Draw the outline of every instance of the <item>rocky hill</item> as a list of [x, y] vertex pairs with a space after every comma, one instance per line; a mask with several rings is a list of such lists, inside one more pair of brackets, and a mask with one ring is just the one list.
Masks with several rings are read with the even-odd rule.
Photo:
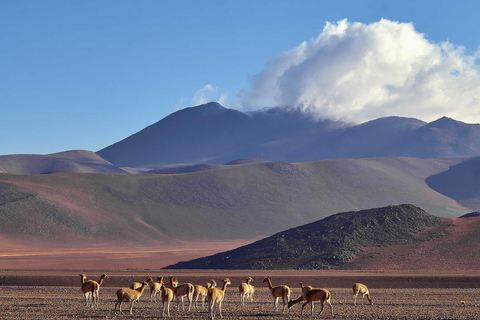
[[[479, 217], [464, 218], [460, 220], [472, 219], [467, 223], [471, 226], [466, 229], [464, 221], [440, 218], [430, 215], [420, 208], [410, 205], [401, 205], [351, 212], [339, 213], [309, 224], [287, 230], [245, 246], [229, 251], [211, 256], [175, 264], [167, 267], [169, 269], [316, 269], [396, 269], [407, 270], [430, 269], [450, 270], [458, 267], [476, 269], [475, 258], [479, 251], [480, 246], [476, 244], [480, 239], [478, 232], [480, 221]], [[475, 243], [468, 248], [462, 248], [466, 238]], [[433, 248], [427, 253], [425, 249], [429, 246]], [[443, 252], [447, 246], [452, 252]], [[462, 224], [464, 228], [457, 228]], [[394, 264], [391, 260], [397, 260]]]

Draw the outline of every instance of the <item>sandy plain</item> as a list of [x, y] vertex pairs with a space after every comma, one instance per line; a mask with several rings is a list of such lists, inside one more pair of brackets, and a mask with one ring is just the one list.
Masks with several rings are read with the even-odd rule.
[[[315, 305], [314, 318], [339, 319], [480, 319], [480, 272], [450, 273], [414, 273], [315, 271], [281, 271], [211, 270], [205, 271], [193, 270], [66, 270], [60, 271], [2, 270], [0, 274], [0, 319], [161, 319], [162, 307], [161, 302], [150, 302], [150, 289], [146, 290], [139, 302], [135, 303], [132, 316], [129, 315], [127, 305], [123, 305], [124, 313], [114, 312], [115, 293], [118, 288], [126, 287], [133, 281], [141, 281], [149, 277], [172, 275], [182, 283], [205, 284], [212, 278], [219, 283], [227, 276], [233, 284], [227, 287], [225, 300], [223, 306], [223, 319], [300, 319], [301, 304], [293, 306], [287, 314], [275, 313], [273, 299], [266, 285], [262, 282], [265, 276], [271, 276], [273, 285], [287, 284], [292, 290], [292, 299], [302, 294], [298, 283], [302, 281], [307, 285], [326, 288], [332, 293], [333, 317], [328, 308], [319, 316], [319, 304]], [[100, 274], [106, 272], [109, 276], [104, 282], [100, 291], [100, 302], [98, 307], [90, 308], [85, 307], [83, 295], [80, 290], [80, 272], [86, 272], [88, 279], [98, 280]], [[352, 286], [354, 282], [362, 282], [369, 286], [374, 305], [353, 305]], [[251, 275], [256, 289], [255, 301], [242, 308], [239, 301], [238, 285]], [[171, 307], [171, 315], [173, 319], [208, 319], [207, 308], [197, 311], [194, 307], [191, 312], [177, 311], [174, 303]], [[311, 318], [309, 305], [305, 310], [304, 318]]]

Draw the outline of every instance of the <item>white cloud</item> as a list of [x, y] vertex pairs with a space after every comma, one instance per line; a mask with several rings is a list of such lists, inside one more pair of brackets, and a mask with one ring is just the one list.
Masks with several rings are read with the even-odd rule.
[[178, 102], [175, 107], [176, 112], [177, 111], [180, 110], [184, 108], [184, 103], [185, 101], [183, 100], [186, 100], [182, 97]]
[[206, 95], [210, 92], [216, 93], [218, 91], [218, 87], [214, 87], [210, 84], [206, 84], [203, 88], [196, 91], [192, 100], [196, 105], [204, 104], [210, 102], [211, 100]]
[[238, 98], [243, 108], [249, 110], [275, 106], [285, 106], [297, 108], [313, 113], [318, 118], [341, 119], [351, 121], [365, 121], [380, 117], [393, 115], [418, 118], [427, 121], [435, 120], [445, 115], [466, 122], [480, 122], [480, 75], [475, 60], [479, 55], [478, 51], [474, 56], [467, 55], [463, 47], [456, 47], [449, 42], [435, 43], [428, 41], [424, 35], [416, 31], [411, 23], [401, 23], [383, 19], [370, 24], [353, 23], [343, 20], [336, 23], [327, 22], [321, 34], [289, 51], [284, 52], [268, 63], [263, 71], [252, 78], [250, 89], [242, 89], [238, 94]]
[[226, 93], [222, 93], [220, 96], [219, 100], [218, 98], [218, 103], [224, 106], [227, 104], [228, 96], [228, 94]]
[[217, 100], [215, 97], [219, 95], [217, 93], [218, 91], [218, 87], [214, 87], [210, 84], [206, 84], [202, 89], [197, 90], [192, 99], [192, 100], [195, 105], [199, 105], [207, 103], [212, 101], [216, 101], [222, 105], [226, 104], [228, 98], [228, 94], [226, 93], [221, 93]]

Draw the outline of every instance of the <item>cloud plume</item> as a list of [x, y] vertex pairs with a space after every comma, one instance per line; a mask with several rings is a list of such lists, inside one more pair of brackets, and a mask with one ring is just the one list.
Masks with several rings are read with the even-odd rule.
[[204, 104], [209, 102], [212, 101], [216, 101], [223, 105], [227, 103], [228, 95], [227, 93], [221, 93], [219, 97], [215, 97], [213, 96], [217, 96], [218, 88], [219, 87], [214, 87], [210, 84], [206, 84], [202, 89], [197, 90], [192, 99], [193, 103], [196, 105]]
[[479, 68], [474, 61], [479, 55], [467, 55], [464, 47], [457, 47], [448, 42], [436, 43], [427, 40], [424, 35], [416, 31], [411, 23], [401, 23], [383, 19], [370, 24], [353, 23], [343, 20], [336, 23], [327, 22], [322, 32], [315, 38], [304, 42], [292, 50], [284, 52], [268, 63], [263, 71], [252, 78], [250, 88], [241, 90], [238, 94], [238, 99], [243, 109], [249, 110], [275, 106], [284, 106], [300, 109], [311, 113], [318, 118], [338, 119], [359, 122], [392, 115], [418, 118], [427, 121], [435, 120], [445, 115], [466, 122], [480, 122], [480, 77]]

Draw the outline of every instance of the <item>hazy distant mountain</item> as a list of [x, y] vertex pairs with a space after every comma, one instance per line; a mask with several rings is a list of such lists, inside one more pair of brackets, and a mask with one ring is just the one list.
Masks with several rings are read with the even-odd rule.
[[120, 167], [152, 167], [175, 166], [199, 164], [220, 164], [243, 158], [258, 158], [270, 161], [299, 162], [341, 158], [357, 158], [387, 156], [403, 156], [423, 158], [460, 157], [480, 156], [480, 124], [468, 124], [445, 118], [429, 123], [410, 118], [392, 117], [382, 118], [358, 125], [326, 120], [314, 121], [307, 115], [300, 112], [281, 108], [275, 108], [245, 113], [223, 107], [217, 103], [212, 102], [204, 105], [183, 109], [172, 114], [131, 136], [97, 152], [103, 158]]
[[426, 183], [434, 190], [455, 200], [459, 203], [465, 206], [476, 210], [480, 210], [480, 157], [470, 159], [466, 160], [456, 165], [451, 166], [448, 170], [431, 176], [426, 179]]
[[391, 270], [468, 270], [477, 268], [477, 258], [480, 251], [480, 235], [477, 230], [480, 226], [480, 217], [472, 216], [461, 219], [443, 219], [430, 215], [420, 208], [410, 205], [400, 205], [352, 212], [339, 213], [309, 224], [287, 230], [245, 246], [215, 255], [179, 263], [165, 268], [172, 269], [332, 269]]
[[249, 117], [244, 113], [234, 110], [225, 108], [215, 103], [210, 103], [198, 108], [189, 108], [178, 111], [168, 116], [160, 121], [113, 145], [97, 152], [102, 158], [114, 160], [116, 166], [135, 167], [152, 165], [156, 166], [167, 165], [180, 165], [206, 163], [215, 163], [221, 156], [233, 154], [249, 140], [253, 138], [248, 132]]
[[90, 173], [126, 173], [125, 171], [113, 165], [93, 152], [84, 150], [75, 150], [58, 153], [45, 155], [32, 155], [28, 154], [0, 156], [0, 173], [23, 174], [44, 174], [59, 171]]
[[121, 167], [153, 166], [152, 167], [206, 163], [223, 164], [237, 159], [250, 158], [259, 158], [267, 160], [284, 161], [302, 161], [304, 157], [298, 157], [294, 160], [289, 157], [289, 153], [310, 143], [312, 139], [343, 124], [329, 121], [313, 122], [304, 114], [279, 108], [262, 111], [247, 113], [225, 108], [217, 103], [212, 102], [204, 105], [183, 109], [172, 114], [152, 125], [125, 139], [97, 152], [102, 157]]

